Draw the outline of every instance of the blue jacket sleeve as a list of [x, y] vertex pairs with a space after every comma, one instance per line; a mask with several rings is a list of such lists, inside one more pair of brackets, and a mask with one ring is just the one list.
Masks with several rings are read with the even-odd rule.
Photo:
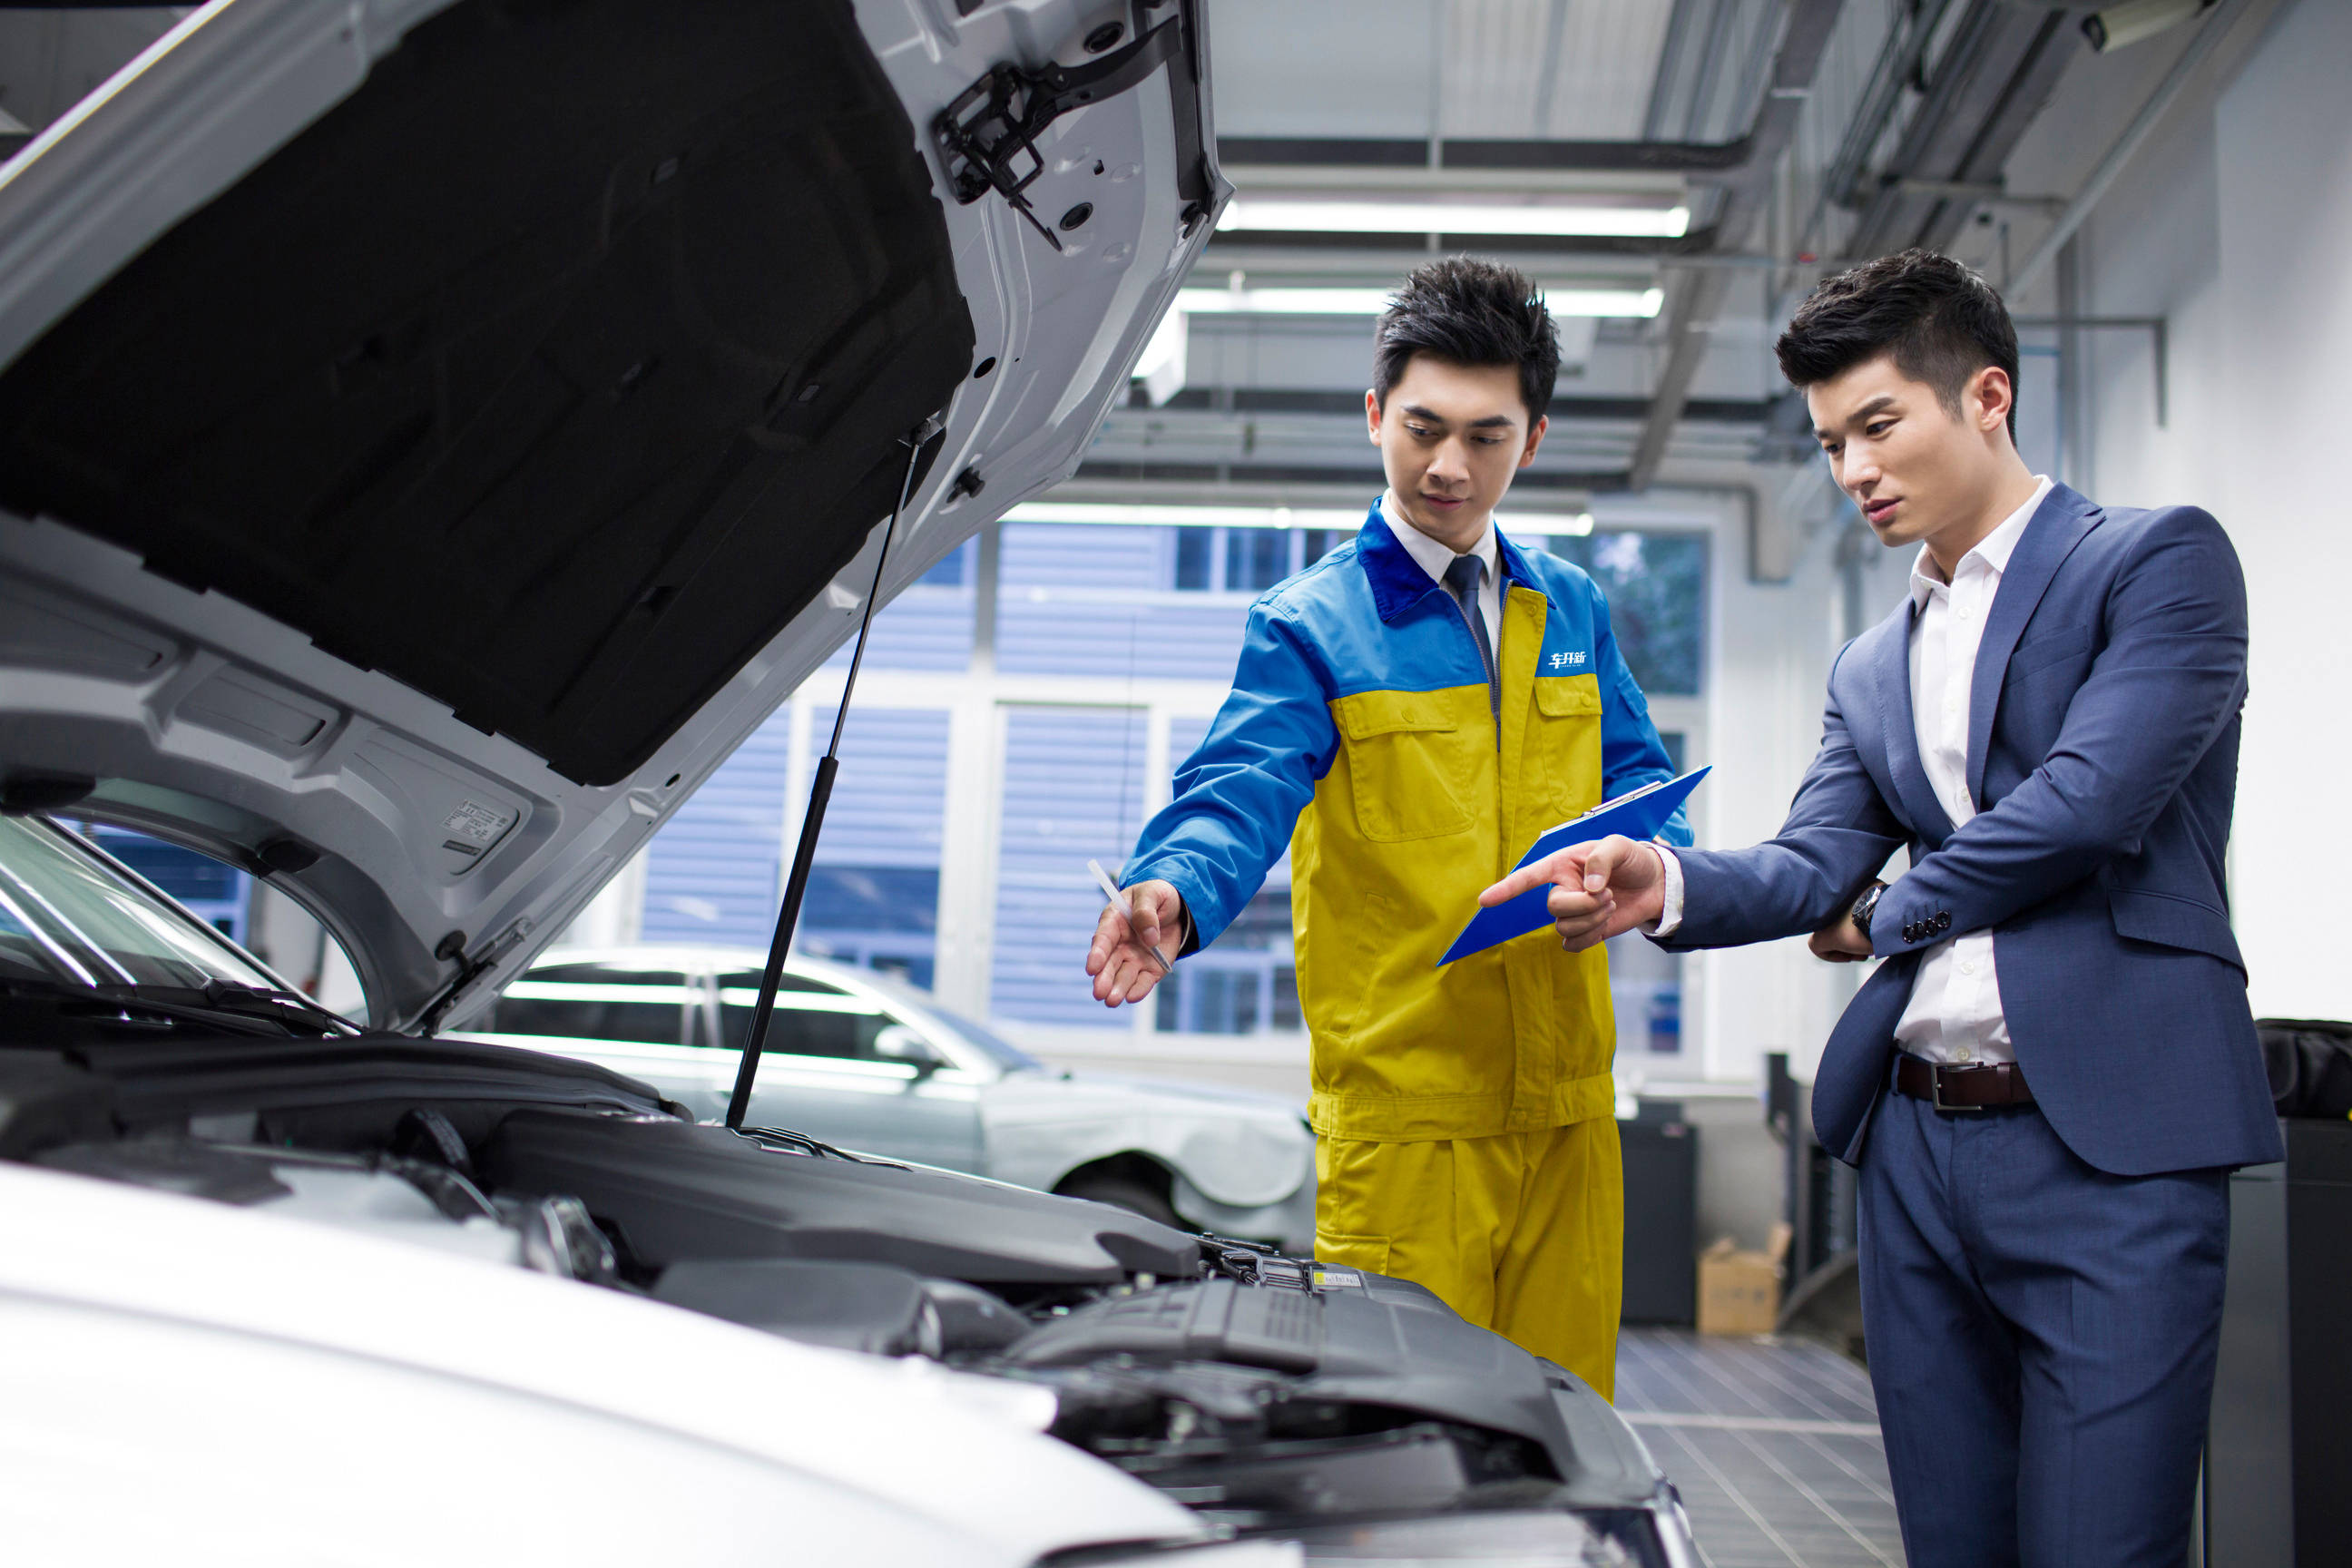
[[1174, 774], [1172, 800], [1147, 824], [1122, 876], [1127, 885], [1155, 878], [1171, 883], [1182, 897], [1193, 927], [1187, 951], [1213, 942], [1259, 889], [1290, 839], [1297, 817], [1335, 758], [1339, 738], [1328, 703], [1333, 691], [1294, 624], [1276, 608], [1262, 600], [1250, 613], [1232, 690], [1199, 746]]
[[2247, 610], [2242, 570], [2226, 534], [2210, 513], [2188, 507], [2149, 520], [2144, 542], [2121, 570], [2104, 606], [2107, 641], [2069, 703], [2057, 737], [2042, 764], [1989, 809], [1971, 818], [1890, 887], [1873, 920], [1873, 946], [1883, 954], [1905, 951], [1901, 931], [1915, 920], [1948, 910], [1956, 932], [1987, 929], [2091, 875], [2105, 861], [2138, 853], [2142, 837], [2237, 713], [2246, 695]]
[[[1645, 784], [1675, 776], [1670, 758], [1650, 716], [1645, 697], [1624, 662], [1612, 627], [1606, 600], [1596, 584], [1590, 587], [1593, 620], [1598, 682], [1602, 707], [1602, 799], [1610, 800]], [[1679, 805], [1656, 837], [1672, 847], [1687, 847], [1694, 841], [1685, 808]]]
[[[1682, 924], [1659, 945], [1675, 951], [1739, 945], [1814, 931], [1846, 905], [1906, 837], [1861, 761], [1836, 696], [1838, 678], [1833, 665], [1821, 745], [1801, 783], [1782, 827], [1773, 839], [1744, 849], [1715, 852], [1692, 850], [1678, 853], [1686, 888]], [[1880, 929], [1884, 915], [1874, 919], [1874, 932]]]

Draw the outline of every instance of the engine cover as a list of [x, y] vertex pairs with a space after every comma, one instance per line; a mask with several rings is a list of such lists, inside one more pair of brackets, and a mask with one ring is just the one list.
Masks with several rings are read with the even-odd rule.
[[1118, 1208], [1023, 1190], [948, 1172], [778, 1152], [717, 1126], [527, 1109], [504, 1117], [477, 1152], [481, 1172], [497, 1191], [577, 1195], [635, 1264], [656, 1270], [681, 1261], [737, 1258], [802, 1258], [893, 1264], [918, 1274], [967, 1281], [1036, 1287], [1118, 1284], [1138, 1274], [1185, 1279], [1197, 1271], [1201, 1251], [1197, 1238]]

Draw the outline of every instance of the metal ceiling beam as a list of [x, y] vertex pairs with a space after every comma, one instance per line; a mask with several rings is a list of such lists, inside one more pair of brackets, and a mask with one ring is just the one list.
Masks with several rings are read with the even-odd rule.
[[[1714, 250], [1711, 229], [1696, 237], [1699, 243], [1643, 241], [1627, 247], [1591, 246], [1524, 247], [1524, 237], [1497, 237], [1498, 242], [1478, 246], [1479, 254], [1544, 280], [1565, 277], [1648, 283], [1658, 268], [1766, 270], [1781, 265], [1768, 254]], [[1206, 250], [1195, 275], [1203, 285], [1217, 283], [1229, 271], [1301, 280], [1394, 283], [1406, 267], [1427, 254], [1425, 237], [1403, 237], [1409, 243], [1400, 247], [1356, 246], [1328, 247], [1265, 242], [1271, 236], [1220, 237]]]
[[1674, 0], [1645, 113], [1643, 134], [1645, 140], [1655, 141], [1663, 138], [1668, 109], [1696, 8], [1704, 0]]
[[[1734, 272], [1748, 268], [1747, 247], [1769, 195], [1777, 163], [1790, 142], [1844, 0], [1788, 0], [1786, 22], [1755, 121], [1747, 134], [1726, 142], [1449, 139], [1436, 142], [1434, 168], [1441, 171], [1665, 174], [1721, 187], [1715, 220], [1697, 232], [1675, 241], [1573, 240], [1566, 249], [1515, 244], [1529, 256], [1645, 258], [1683, 273], [1669, 295], [1669, 349], [1627, 479], [1634, 489], [1649, 484], [1664, 459]], [[1418, 139], [1229, 138], [1219, 140], [1220, 163], [1232, 172], [1257, 164], [1300, 171], [1315, 168], [1431, 169], [1432, 144]], [[1213, 244], [1205, 260], [1212, 266], [1234, 266], [1240, 247]], [[1321, 247], [1292, 237], [1282, 247], [1296, 253]], [[1361, 248], [1361, 237], [1350, 237], [1350, 248]]]
[[[1439, 142], [1436, 169], [1461, 172], [1496, 170], [1590, 174], [1652, 174], [1704, 181], [1738, 180], [1753, 161], [1758, 142], [1754, 132], [1728, 142], [1608, 141], [1511, 138], [1449, 138]], [[1429, 142], [1421, 139], [1275, 137], [1220, 137], [1219, 165], [1230, 172], [1274, 165], [1293, 175], [1321, 169], [1431, 169]]]
[[1990, 184], [1999, 181], [2009, 156], [2049, 100], [2066, 67], [2085, 47], [2078, 26], [2063, 8], [2021, 6], [2009, 0], [1972, 0], [1929, 79], [1926, 96], [1906, 126], [1895, 153], [1874, 190], [1858, 170], [1853, 193], [1867, 203], [1845, 249], [1853, 258], [1874, 257], [1916, 246], [1938, 250], [1949, 247], [1978, 203], [1975, 198], [1937, 193], [1936, 184]]
[[2222, 0], [2200, 22], [2200, 31], [2191, 38], [2162, 80], [2086, 180], [2081, 191], [2058, 214], [2053, 229], [2002, 285], [2012, 295], [2031, 286], [2093, 210], [2170, 107], [2176, 98], [2236, 19], [2237, 0]]
[[[1843, 0], [1790, 0], [1788, 19], [1754, 128], [1742, 139], [1749, 156], [1736, 176], [1727, 180], [1713, 226], [1718, 248], [1736, 251], [1746, 247], [1769, 198], [1777, 162], [1790, 142], [1843, 5]], [[1644, 488], [1654, 477], [1689, 397], [1691, 386], [1710, 343], [1712, 324], [1721, 309], [1733, 275], [1728, 268], [1709, 268], [1684, 277], [1669, 293], [1668, 356], [1652, 396], [1650, 412], [1630, 468], [1633, 488]]]
[[[1910, 13], [1906, 23], [1891, 29], [1859, 103], [1822, 180], [1822, 199], [1853, 207], [1864, 198], [1858, 188], [1871, 152], [1878, 145], [1899, 104], [1904, 85], [1918, 74], [1928, 44], [1938, 29], [1951, 0], [1925, 0]], [[1811, 238], [1811, 226], [1822, 216], [1818, 206], [1804, 237]]]

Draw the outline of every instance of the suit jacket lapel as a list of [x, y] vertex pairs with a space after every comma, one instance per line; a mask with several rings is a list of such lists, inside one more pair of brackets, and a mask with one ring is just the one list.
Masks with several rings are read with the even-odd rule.
[[2068, 486], [2056, 485], [2029, 521], [2008, 563], [1986, 621], [1972, 674], [1967, 759], [1969, 796], [1980, 805], [1990, 732], [2007, 664], [2024, 628], [2067, 555], [2104, 517], [2099, 509]]
[[1876, 628], [1877, 645], [1871, 652], [1870, 666], [1875, 689], [1888, 769], [1902, 809], [1914, 831], [1932, 847], [1938, 845], [1952, 832], [1952, 825], [1926, 777], [1918, 751], [1909, 670], [1909, 640], [1917, 608], [1907, 595], [1896, 612]]

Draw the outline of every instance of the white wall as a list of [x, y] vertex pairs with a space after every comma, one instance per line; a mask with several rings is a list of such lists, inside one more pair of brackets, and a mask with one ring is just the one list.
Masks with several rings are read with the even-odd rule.
[[[1844, 640], [1842, 583], [1834, 556], [1843, 516], [1824, 505], [1831, 493], [1824, 470], [1775, 499], [1770, 492], [1785, 469], [1750, 469], [1766, 482], [1768, 500], [1780, 499], [1796, 522], [1801, 542], [1784, 584], [1750, 582], [1737, 536], [1724, 536], [1717, 550], [1708, 695], [1709, 762], [1716, 765], [1694, 803], [1694, 826], [1701, 847], [1735, 847], [1769, 838], [1780, 828], [1797, 786], [1819, 746], [1830, 661]], [[1760, 1084], [1764, 1055], [1786, 1050], [1799, 1077], [1810, 1077], [1831, 1026], [1852, 993], [1855, 975], [1849, 968], [1822, 963], [1808, 952], [1801, 937], [1685, 959], [1686, 1012], [1696, 1023], [1690, 1067], [1696, 1078], [1727, 1088]], [[1864, 626], [1870, 625], [1896, 604], [1907, 581], [1908, 553], [1867, 544], [1861, 601]]]
[[[2252, 638], [2232, 858], [2233, 912], [2257, 1015], [2352, 1017], [2352, 991], [2317, 890], [2335, 886], [2345, 869], [2341, 781], [2352, 773], [2352, 729], [2344, 719], [2352, 660], [2343, 650], [2344, 584], [2352, 579], [2352, 544], [2340, 459], [2347, 437], [2346, 378], [2352, 358], [2352, 104], [2345, 71], [2352, 58], [2352, 7], [2335, 0], [2251, 5], [2098, 208], [2082, 235], [2084, 310], [2102, 314], [2163, 313], [2170, 325], [2168, 425], [2155, 425], [2153, 364], [2144, 339], [2101, 332], [2086, 355], [2088, 478], [2096, 500], [2129, 507], [2186, 501], [2210, 509], [2231, 532], [2247, 576]], [[2178, 51], [2169, 45], [2119, 70], [2129, 56], [2080, 62], [2011, 167], [2011, 188], [2071, 191]], [[2050, 310], [2054, 300], [2045, 281], [2018, 309]]]
[[2342, 456], [2347, 434], [2345, 378], [2352, 359], [2352, 103], [2345, 89], [2352, 54], [2352, 8], [2326, 0], [2305, 0], [2277, 24], [2216, 111], [2221, 225], [2221, 383], [2228, 414], [2221, 450], [2230, 456], [2222, 507], [2246, 565], [2253, 637], [2233, 864], [2236, 923], [2252, 958], [2257, 1011], [2276, 1016], [2352, 1017], [2352, 993], [2322, 894], [2346, 870], [2342, 783], [2352, 772], [2352, 728], [2345, 722], [2348, 659], [2341, 633], [2352, 560]]

